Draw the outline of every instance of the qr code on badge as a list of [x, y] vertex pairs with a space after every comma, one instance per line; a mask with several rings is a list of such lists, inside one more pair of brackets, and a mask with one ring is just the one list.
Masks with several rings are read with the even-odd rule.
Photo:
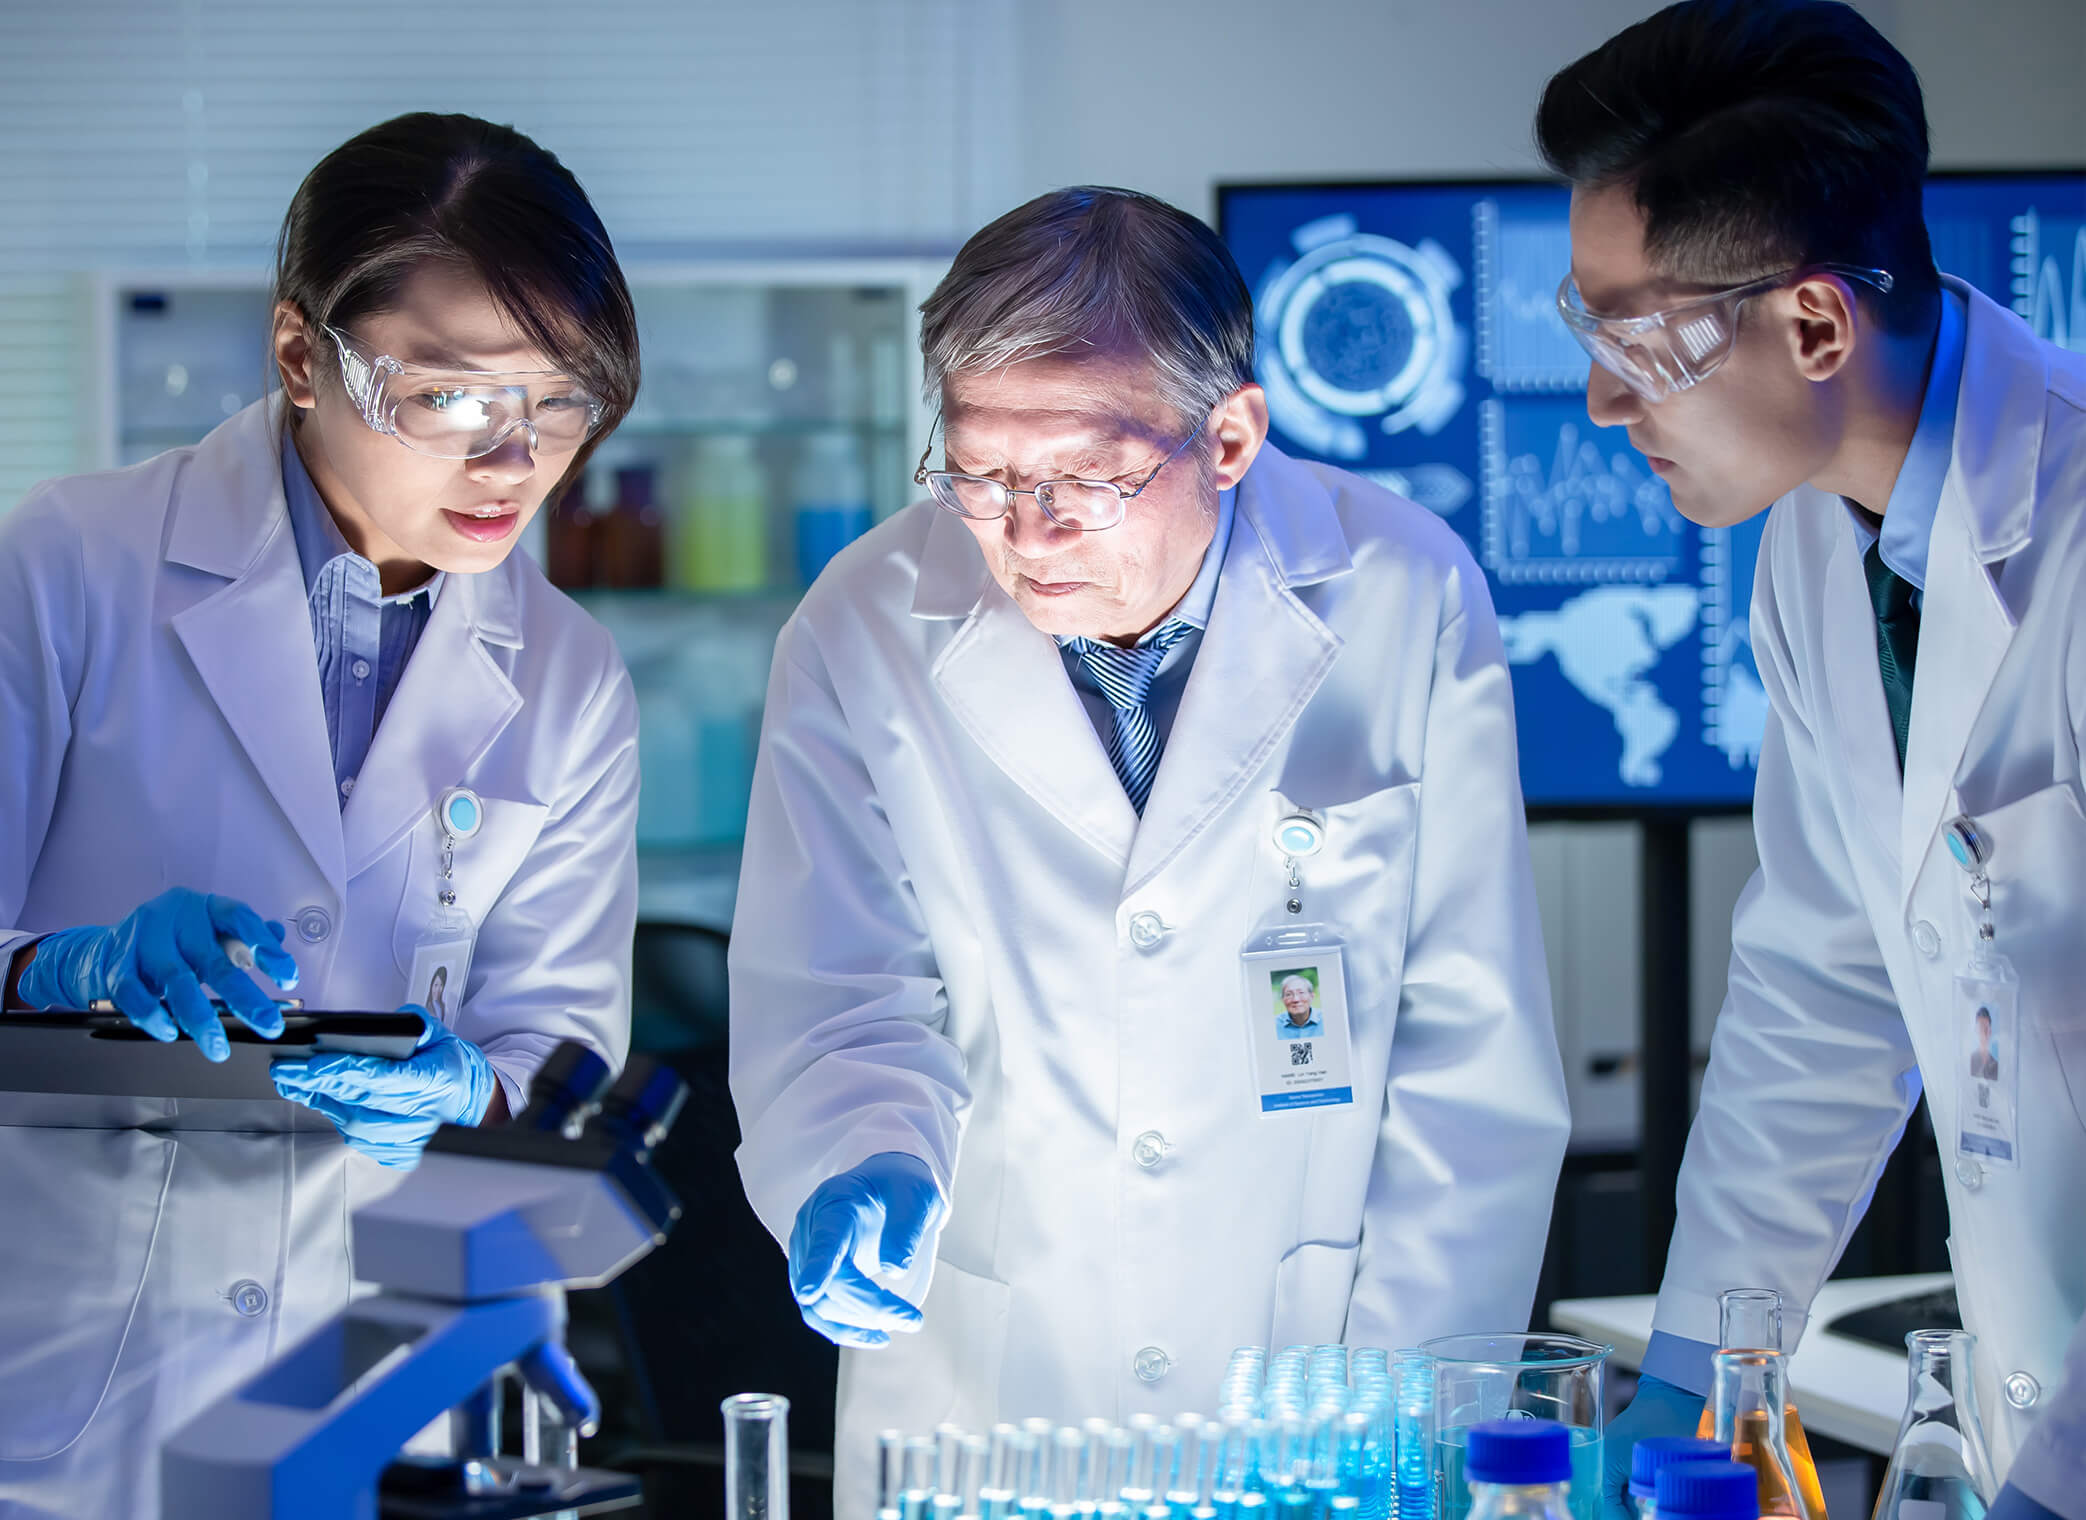
[[1311, 1042], [1292, 1042], [1290, 1046], [1290, 1058], [1292, 1066], [1307, 1066], [1313, 1064], [1313, 1046]]

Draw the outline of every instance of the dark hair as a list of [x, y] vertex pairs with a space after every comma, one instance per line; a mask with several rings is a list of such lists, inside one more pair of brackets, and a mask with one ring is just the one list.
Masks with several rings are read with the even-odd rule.
[[1121, 188], [1081, 186], [1051, 191], [999, 217], [969, 239], [922, 308], [921, 344], [928, 394], [933, 397], [952, 373], [989, 369], [1088, 346], [1145, 353], [1157, 367], [1160, 392], [1185, 420], [1197, 422], [1230, 393], [1253, 381], [1254, 317], [1250, 293], [1229, 252], [1208, 225], [1155, 197]]
[[634, 307], [607, 233], [576, 178], [551, 154], [514, 129], [461, 114], [411, 113], [370, 128], [331, 152], [308, 173], [293, 197], [278, 240], [274, 297], [296, 305], [326, 348], [322, 325], [341, 327], [388, 308], [412, 272], [430, 260], [451, 263], [481, 280], [498, 306], [534, 344], [604, 403], [604, 423], [575, 456], [563, 483], [575, 481], [593, 450], [623, 420], [635, 399], [641, 375]]
[[1853, 7], [1833, 0], [1682, 0], [1624, 31], [1553, 76], [1545, 90], [1534, 123], [1538, 146], [1547, 165], [1578, 187], [1630, 186], [1645, 220], [1646, 254], [1661, 271], [1702, 282], [1737, 283], [1804, 263], [1837, 262], [1887, 269], [1895, 281], [1889, 297], [1856, 286], [1890, 332], [1915, 332], [1933, 317], [1939, 286], [1921, 203], [1930, 147], [1920, 85], [1911, 65]]

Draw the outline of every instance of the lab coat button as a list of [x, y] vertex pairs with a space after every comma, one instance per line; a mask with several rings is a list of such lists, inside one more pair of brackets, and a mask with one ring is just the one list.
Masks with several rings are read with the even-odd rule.
[[1137, 1378], [1147, 1383], [1156, 1383], [1164, 1377], [1172, 1365], [1171, 1359], [1163, 1349], [1155, 1346], [1148, 1346], [1135, 1353], [1134, 1368]]
[[1155, 1130], [1149, 1130], [1138, 1135], [1133, 1142], [1132, 1151], [1133, 1157], [1140, 1166], [1149, 1169], [1157, 1166], [1167, 1153], [1168, 1147], [1164, 1135]]
[[1930, 958], [1936, 957], [1940, 949], [1940, 939], [1938, 933], [1930, 921], [1920, 920], [1913, 927], [1914, 942], [1921, 953]]
[[339, 785], [339, 789], [343, 798], [351, 797], [356, 783], [356, 777], [349, 777], [342, 780]]
[[235, 1283], [224, 1296], [235, 1312], [242, 1317], [251, 1318], [260, 1316], [268, 1308], [269, 1296], [265, 1288], [259, 1283], [249, 1278]]
[[2016, 1371], [2006, 1378], [2004, 1385], [2004, 1393], [2008, 1403], [2015, 1409], [2023, 1411], [2029, 1410], [2038, 1402], [2041, 1389], [2037, 1379], [2025, 1371]]
[[1983, 1167], [1973, 1158], [1965, 1156], [1957, 1158], [1956, 1173], [1959, 1182], [1965, 1189], [1974, 1191], [1981, 1187], [1983, 1179]]
[[306, 943], [316, 944], [326, 939], [332, 931], [332, 920], [328, 911], [316, 906], [311, 906], [298, 911], [293, 921], [297, 932]]
[[1141, 911], [1131, 916], [1128, 922], [1128, 931], [1132, 943], [1140, 949], [1149, 949], [1155, 946], [1165, 937], [1167, 930], [1163, 921], [1156, 913]]

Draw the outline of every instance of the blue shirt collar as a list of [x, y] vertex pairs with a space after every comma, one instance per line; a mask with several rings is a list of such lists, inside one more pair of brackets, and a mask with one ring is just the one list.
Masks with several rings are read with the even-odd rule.
[[[369, 566], [372, 580], [376, 579], [375, 567], [352, 551], [312, 481], [287, 430], [282, 443], [282, 479], [292, 527], [308, 597], [313, 593], [327, 567], [344, 557]], [[401, 604], [425, 593], [431, 608], [438, 599], [446, 575], [437, 571], [429, 581], [402, 593], [380, 599], [383, 605]]]
[[[1140, 645], [1149, 641], [1166, 622], [1177, 620], [1188, 624], [1199, 631], [1206, 630], [1213, 609], [1217, 588], [1235, 517], [1236, 486], [1220, 493], [1218, 520], [1195, 581], [1173, 610], [1138, 641]], [[1070, 644], [1078, 635], [1060, 635], [1055, 638], [1061, 647]]]
[[1871, 542], [1880, 542], [1880, 557], [1891, 570], [1923, 591], [1927, 573], [1930, 538], [1953, 452], [1953, 437], [1965, 350], [1965, 315], [1960, 297], [1943, 288], [1939, 325], [1924, 398], [1914, 435], [1891, 491], [1878, 535], [1857, 511], [1852, 514], [1864, 552]]

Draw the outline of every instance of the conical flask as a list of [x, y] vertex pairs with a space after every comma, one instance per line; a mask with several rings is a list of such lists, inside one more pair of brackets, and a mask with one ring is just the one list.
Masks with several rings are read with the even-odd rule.
[[1975, 1337], [1963, 1331], [1921, 1330], [1908, 1334], [1908, 1400], [1872, 1520], [1983, 1520], [1997, 1488], [1977, 1409], [1972, 1360]]
[[1787, 1357], [1778, 1350], [1720, 1350], [1713, 1358], [1713, 1394], [1711, 1404], [1716, 1422], [1712, 1438], [1729, 1448], [1734, 1460], [1754, 1468], [1759, 1478], [1759, 1516], [1796, 1520], [1828, 1520], [1822, 1501], [1813, 1507], [1796, 1476], [1796, 1466], [1787, 1442]]
[[[1782, 1299], [1776, 1290], [1760, 1288], [1729, 1289], [1719, 1295], [1720, 1317], [1719, 1349], [1786, 1351], [1782, 1335]], [[1827, 1513], [1816, 1466], [1797, 1410], [1792, 1400], [1784, 1410], [1784, 1433], [1792, 1473], [1807, 1515], [1822, 1517]], [[1696, 1434], [1705, 1440], [1715, 1438], [1716, 1422], [1714, 1401], [1706, 1402]]]

